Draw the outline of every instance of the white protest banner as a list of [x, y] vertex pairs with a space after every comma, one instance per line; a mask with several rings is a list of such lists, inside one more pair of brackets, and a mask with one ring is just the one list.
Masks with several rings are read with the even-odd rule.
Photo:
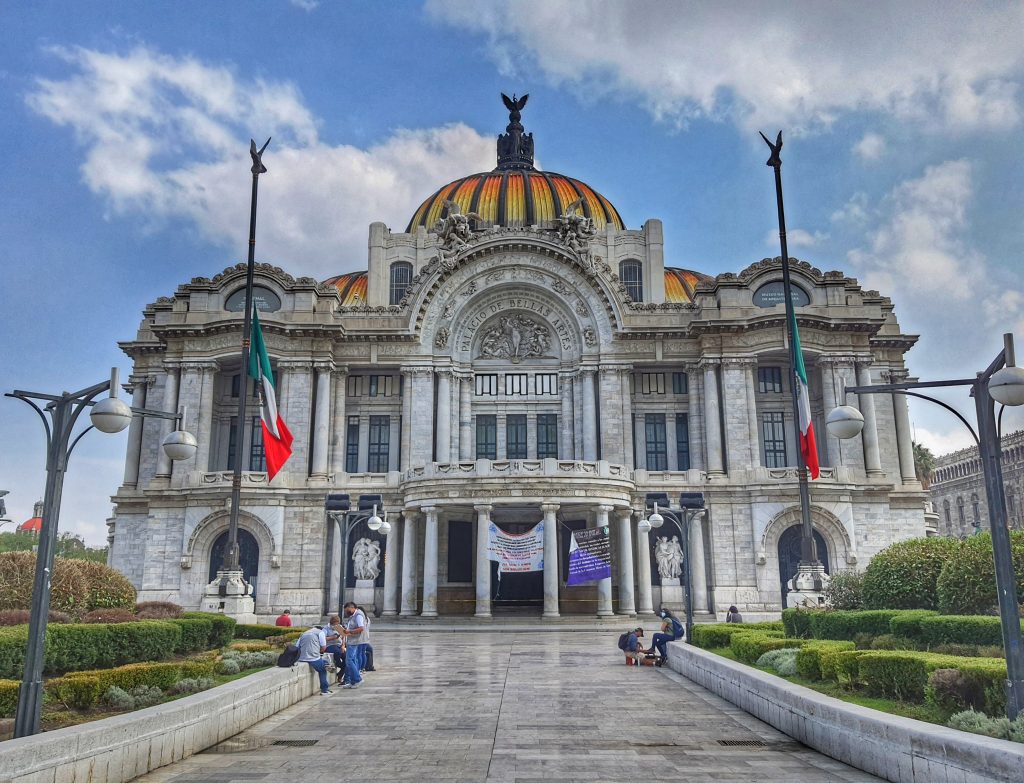
[[543, 541], [544, 523], [540, 522], [530, 530], [521, 534], [513, 534], [505, 532], [492, 522], [488, 529], [488, 560], [497, 561], [499, 578], [502, 573], [520, 573], [544, 570], [544, 552]]

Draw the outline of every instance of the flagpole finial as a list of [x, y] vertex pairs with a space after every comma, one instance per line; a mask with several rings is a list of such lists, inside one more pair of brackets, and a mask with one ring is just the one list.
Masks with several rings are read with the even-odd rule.
[[765, 165], [775, 168], [780, 168], [782, 164], [780, 154], [783, 144], [781, 129], [778, 133], [776, 142], [774, 144], [761, 132], [759, 132], [761, 137], [769, 147], [771, 151], [771, 155]]
[[258, 151], [256, 146], [255, 141], [251, 138], [250, 154], [254, 163], [251, 168], [251, 172], [255, 175], [267, 173], [267, 169], [262, 163], [262, 154], [269, 144], [271, 139], [269, 137], [267, 141]]

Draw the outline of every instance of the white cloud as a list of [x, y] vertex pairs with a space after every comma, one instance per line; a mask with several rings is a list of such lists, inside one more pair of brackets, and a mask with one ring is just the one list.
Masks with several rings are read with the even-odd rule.
[[862, 192], [857, 192], [839, 209], [833, 212], [829, 219], [834, 223], [845, 224], [855, 227], [862, 225], [868, 218], [868, 197], [866, 193]]
[[637, 97], [654, 115], [683, 122], [696, 117], [734, 120], [746, 128], [806, 130], [828, 125], [844, 112], [868, 110], [916, 120], [941, 128], [1011, 128], [1020, 123], [1019, 83], [1024, 67], [1024, 5], [1014, 2], [981, 5], [952, 2], [896, 1], [867, 13], [860, 6], [803, 2], [777, 4], [737, 3], [591, 2], [583, 7], [569, 0], [536, 0], [484, 5], [456, 0], [428, 0], [427, 9], [438, 20], [488, 36], [488, 53], [506, 73], [543, 71], [555, 84], [569, 85], [593, 101], [611, 93]]
[[[804, 229], [787, 229], [786, 235], [787, 239], [787, 247], [790, 249], [809, 248], [817, 246], [824, 240], [828, 238], [827, 234], [817, 231], [812, 233]], [[777, 230], [770, 230], [765, 237], [765, 244], [774, 247], [778, 247], [779, 243], [779, 234]]]
[[368, 148], [329, 144], [319, 139], [316, 120], [293, 85], [263, 80], [242, 80], [226, 67], [210, 65], [189, 57], [174, 58], [142, 46], [124, 55], [78, 48], [54, 50], [73, 70], [66, 78], [40, 80], [27, 99], [32, 108], [55, 123], [72, 128], [85, 151], [80, 173], [89, 189], [105, 198], [111, 215], [141, 216], [150, 221], [183, 218], [192, 221], [204, 237], [243, 256], [248, 222], [250, 185], [248, 143], [250, 129], [259, 129], [259, 142], [274, 137], [264, 159], [269, 172], [261, 178], [257, 256], [303, 274], [322, 276], [365, 267], [367, 224], [380, 219], [401, 232], [418, 203], [446, 181], [494, 166], [494, 142], [461, 123], [431, 129], [395, 130], [390, 137]]
[[318, 8], [320, 4], [319, 0], [288, 0], [292, 5], [308, 12], [312, 12]]
[[868, 132], [854, 145], [853, 150], [862, 160], [869, 161], [874, 161], [879, 159], [886, 153], [886, 141], [884, 137], [874, 132]]

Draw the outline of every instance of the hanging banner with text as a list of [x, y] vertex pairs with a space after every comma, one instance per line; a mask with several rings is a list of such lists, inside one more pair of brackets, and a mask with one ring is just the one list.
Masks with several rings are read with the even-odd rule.
[[609, 526], [573, 531], [569, 549], [569, 570], [567, 584], [571, 586], [611, 577], [611, 554]]
[[497, 561], [499, 578], [502, 573], [520, 573], [544, 570], [544, 523], [540, 522], [530, 530], [522, 534], [513, 534], [505, 532], [492, 522], [488, 528], [488, 560]]

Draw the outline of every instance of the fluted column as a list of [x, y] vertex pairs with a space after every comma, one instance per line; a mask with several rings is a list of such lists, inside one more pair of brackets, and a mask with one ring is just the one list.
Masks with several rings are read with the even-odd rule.
[[[707, 581], [704, 550], [703, 525], [703, 515], [690, 520], [689, 530], [690, 548], [689, 554], [691, 571], [690, 580], [690, 586], [693, 592], [692, 601], [695, 613], [708, 613]], [[687, 513], [684, 509], [681, 513]]]
[[[836, 372], [836, 360], [832, 357], [819, 357], [817, 361], [820, 371], [823, 394], [823, 404], [826, 417], [836, 406], [836, 401], [839, 393]], [[827, 430], [821, 434], [826, 442], [826, 449], [828, 465], [834, 467], [842, 464], [841, 440], [828, 433]]]
[[346, 410], [347, 396], [347, 367], [335, 370], [332, 383], [333, 389], [333, 406], [331, 436], [330, 441], [331, 445], [329, 461], [330, 465], [329, 472], [338, 477], [345, 469], [347, 437], [347, 414]]
[[331, 398], [331, 366], [324, 364], [316, 364], [315, 368], [316, 378], [316, 395], [315, 418], [313, 432], [312, 467], [311, 477], [323, 479], [327, 478], [330, 429]]
[[582, 368], [580, 376], [583, 396], [583, 460], [592, 461], [597, 460], [597, 412], [594, 387], [596, 370], [592, 367]]
[[692, 469], [706, 470], [706, 463], [704, 449], [704, 423], [705, 419], [701, 401], [703, 397], [703, 373], [699, 366], [692, 364], [688, 364], [685, 369], [687, 374], [688, 384], [688, 420], [690, 455], [690, 465]]
[[401, 368], [402, 384], [401, 432], [400, 451], [400, 464], [399, 469], [404, 472], [410, 466], [411, 448], [411, 417], [414, 371], [410, 368]]
[[[866, 471], [867, 475], [878, 475], [882, 473], [874, 395], [870, 394], [859, 395], [859, 407], [864, 417], [865, 423], [862, 433], [862, 439]], [[872, 385], [869, 360], [857, 363], [857, 377], [858, 385]]]
[[410, 451], [407, 466], [420, 466], [433, 461], [435, 434], [435, 426], [434, 414], [435, 404], [434, 371], [430, 368], [415, 368], [411, 376], [413, 390], [410, 399], [409, 441]]
[[[621, 368], [620, 375], [622, 408], [622, 438], [624, 453], [624, 464], [630, 468], [634, 468], [634, 449], [633, 412], [630, 385], [631, 368]], [[668, 451], [674, 450], [674, 440], [667, 444]], [[670, 413], [668, 418], [673, 417]]]
[[544, 570], [543, 574], [544, 596], [543, 618], [556, 618], [560, 616], [559, 605], [559, 562], [557, 544], [557, 522], [556, 515], [559, 508], [559, 504], [542, 504], [540, 507], [543, 514], [544, 534], [543, 538], [544, 552]]
[[728, 357], [722, 359], [721, 370], [721, 390], [725, 429], [724, 436], [727, 450], [729, 471], [733, 473], [748, 466], [751, 460], [752, 445], [750, 441], [750, 419], [748, 390], [749, 386], [749, 368], [754, 362], [753, 357]]
[[619, 578], [619, 614], [632, 615], [636, 614], [634, 586], [633, 549], [632, 544], [631, 523], [632, 509], [620, 509], [616, 512], [618, 527], [617, 531], [619, 564], [618, 574]]
[[[166, 372], [161, 409], [172, 414], [177, 412], [179, 368], [175, 366], [168, 366]], [[160, 444], [172, 430], [173, 424], [172, 420], [162, 420], [158, 445], [158, 452], [156, 478], [169, 478], [171, 474], [172, 464], [170, 459]], [[241, 459], [242, 445], [238, 444], [236, 451], [236, 458]]]
[[460, 385], [459, 422], [459, 458], [464, 461], [474, 459], [474, 450], [472, 419], [472, 406], [473, 378], [472, 374], [463, 374], [458, 376]]
[[425, 532], [423, 578], [423, 605], [421, 615], [425, 617], [437, 617], [438, 548], [438, 509], [432, 506], [422, 508], [425, 518]]
[[435, 458], [438, 463], [450, 463], [451, 431], [451, 384], [452, 372], [446, 369], [438, 371], [437, 378], [436, 428]]
[[474, 509], [477, 513], [476, 576], [476, 606], [475, 617], [482, 618], [491, 618], [491, 582], [490, 578], [491, 570], [490, 561], [488, 557], [488, 531], [490, 520], [491, 505], [475, 505]]
[[[906, 396], [902, 394], [892, 394], [900, 471], [903, 484], [911, 484], [917, 481], [913, 452], [912, 433]], [[889, 373], [891, 383], [899, 383], [906, 380], [908, 373], [904, 370], [894, 370]]]
[[639, 602], [638, 613], [646, 615], [653, 614], [652, 574], [650, 560], [650, 545], [649, 532], [642, 531], [638, 525], [636, 529], [636, 546]]
[[753, 359], [747, 366], [746, 388], [748, 419], [750, 452], [750, 468], [761, 466], [761, 458], [760, 429], [757, 411], [755, 392], [757, 387], [757, 360]]
[[574, 460], [574, 424], [573, 401], [573, 374], [563, 373], [560, 377], [560, 383], [559, 388], [561, 408], [559, 427], [559, 458], [565, 460]]
[[408, 509], [402, 513], [404, 517], [403, 535], [402, 575], [400, 616], [416, 616], [417, 585], [417, 557], [416, 553], [417, 545], [416, 516], [418, 515], [416, 511]]
[[394, 616], [398, 614], [398, 587], [399, 565], [398, 548], [399, 536], [399, 526], [397, 518], [386, 537], [384, 590], [382, 616]]
[[[597, 581], [597, 616], [613, 616], [612, 593], [612, 581], [610, 577], [603, 579]], [[609, 505], [599, 505], [597, 508], [596, 521], [596, 527], [609, 527], [609, 514], [614, 508]]]
[[707, 454], [707, 473], [720, 475], [724, 473], [724, 468], [722, 438], [717, 372], [718, 363], [705, 360], [701, 362], [704, 373], [703, 415], [704, 413]]
[[[143, 434], [144, 416], [133, 416], [129, 425], [128, 444], [125, 463], [124, 484], [129, 487], [135, 488], [138, 484]], [[132, 392], [132, 407], [144, 408], [146, 403], [147, 386], [148, 380], [147, 376], [133, 376], [129, 380]]]

